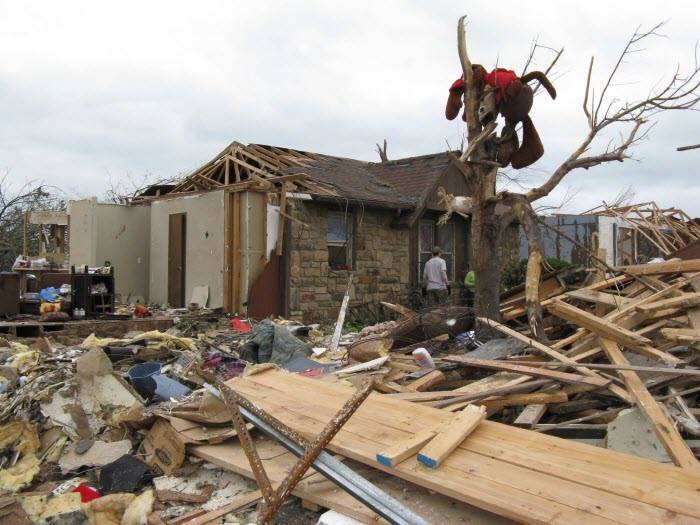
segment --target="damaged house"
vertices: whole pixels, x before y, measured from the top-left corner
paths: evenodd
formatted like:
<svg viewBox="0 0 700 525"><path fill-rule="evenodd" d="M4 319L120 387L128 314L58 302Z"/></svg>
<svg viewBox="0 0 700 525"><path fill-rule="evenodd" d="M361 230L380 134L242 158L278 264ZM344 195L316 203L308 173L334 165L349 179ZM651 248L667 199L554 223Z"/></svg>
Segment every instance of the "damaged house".
<svg viewBox="0 0 700 525"><path fill-rule="evenodd" d="M456 195L469 195L466 182L447 152L375 163L254 144L233 143L177 184L151 187L128 205L98 204L94 199L70 203L71 228L82 235L71 236L71 263L97 265L109 260L117 271L116 289L124 301L128 297L180 307L187 306L196 288L206 287L209 307L258 317L277 315L311 321L335 316L352 271L351 304L393 301L419 290L422 268L435 244L443 249L450 281L461 282L469 268L468 220L454 213L445 225L438 222L445 209L440 197L441 191ZM505 260L518 251L515 227L504 246Z"/></svg>
<svg viewBox="0 0 700 525"><path fill-rule="evenodd" d="M654 201L621 206L611 206L604 204L580 214L555 214L541 218L540 231L546 256L564 260L586 267L595 265L590 253L595 254L611 266L642 264L656 258L668 258L691 243L700 240L700 225L683 211L677 208L661 208ZM522 231L520 237L520 258L527 258L527 239Z"/></svg>

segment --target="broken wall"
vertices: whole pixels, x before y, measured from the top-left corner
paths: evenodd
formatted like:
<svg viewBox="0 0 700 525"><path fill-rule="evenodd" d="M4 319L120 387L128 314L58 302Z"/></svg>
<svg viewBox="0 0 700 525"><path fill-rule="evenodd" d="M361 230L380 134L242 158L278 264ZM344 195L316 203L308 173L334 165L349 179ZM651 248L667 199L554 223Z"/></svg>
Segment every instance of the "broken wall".
<svg viewBox="0 0 700 525"><path fill-rule="evenodd" d="M569 240L564 235L574 239L580 244L588 248L592 246L593 239L598 236L598 221L599 217L591 215L579 215L560 214L551 216L539 217L556 230L539 225L545 257L552 257L570 262L577 265L590 266L591 262L588 252ZM520 259L528 259L527 239L521 227L520 232ZM606 237L605 243L609 242Z"/></svg>
<svg viewBox="0 0 700 525"><path fill-rule="evenodd" d="M163 304L168 302L168 262L169 218L170 214L186 213L185 254L185 298L188 303L195 286L209 286L209 308L223 307L224 229L224 190L152 201L151 205L150 288L150 301Z"/></svg>
<svg viewBox="0 0 700 525"><path fill-rule="evenodd" d="M307 201L293 200L294 217L306 223L308 228L295 221L289 221L290 231L288 262L289 274L288 305L289 317L307 322L331 319L336 317L346 289L350 272L346 270L334 270L329 267L328 260L327 233L328 229L327 216L329 210L345 210L344 206ZM354 227L353 246L353 261L354 279L351 291L351 304L372 303L380 301L396 301L409 291L409 230L390 227L396 213L392 210L361 208L350 208L353 212Z"/></svg>
<svg viewBox="0 0 700 525"><path fill-rule="evenodd" d="M71 233L69 240L70 264L75 265L103 266L108 260L115 269L115 287L123 302L147 302L149 298L149 274L150 210L149 206L130 206L108 203L100 203L94 198L69 202L68 209Z"/></svg>

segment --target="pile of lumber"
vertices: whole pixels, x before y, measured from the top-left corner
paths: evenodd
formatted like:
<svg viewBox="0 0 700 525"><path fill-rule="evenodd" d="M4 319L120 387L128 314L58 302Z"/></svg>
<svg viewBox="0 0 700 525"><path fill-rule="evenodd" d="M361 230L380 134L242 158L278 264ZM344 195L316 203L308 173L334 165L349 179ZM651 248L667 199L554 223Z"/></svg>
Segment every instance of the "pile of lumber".
<svg viewBox="0 0 700 525"><path fill-rule="evenodd" d="M601 275L597 282L572 290L559 281L543 301L547 340L535 340L515 316L501 322L485 318L466 321L457 310L447 308L420 315L405 308L392 308L406 318L386 333L375 333L350 348L351 363L339 370L311 377L271 369L227 382L235 390L309 440L314 437L361 384L373 379L375 391L358 409L329 444L328 450L425 491L469 505L496 515L485 520L507 519L530 523L700 523L700 465L693 450L700 436L700 289L700 259L623 267L617 274ZM311 472L294 492L308 504L330 507L366 522L377 521L373 513ZM631 412L647 426L639 440L653 439L659 454L653 456L609 444L608 429L627 424ZM247 476L253 476L238 443L230 442L194 447L193 455ZM282 478L293 458L273 448L266 455L275 478ZM439 333L439 326L473 326L476 332L465 338L452 332ZM412 355L420 346L428 350L435 366ZM479 341L479 327L503 336ZM406 339L397 346L398 335ZM421 502L426 493L416 493Z"/></svg>
<svg viewBox="0 0 700 525"><path fill-rule="evenodd" d="M455 416L449 412L375 393L371 395L348 421L329 445L332 451L435 492L520 522L535 523L700 523L700 507L696 504L700 481L700 473L572 441L483 420L442 461L439 468L431 468L409 457L390 467L379 462L376 455L429 430L449 426ZM263 409L308 438L315 436L353 393L353 388L340 383L308 378L282 371L268 370L261 373L231 380L228 384ZM199 449L195 453L219 465L239 470L240 453L226 443Z"/></svg>
<svg viewBox="0 0 700 525"><path fill-rule="evenodd" d="M608 425L625 409L639 407L670 461L683 468L698 469L698 463L691 446L700 435L700 377L698 345L700 341L700 259L624 267L620 273L578 289L566 291L543 301L549 340L544 342L533 339L525 329L484 318L477 319L479 325L491 327L506 338L489 341L472 352L446 338L434 338L422 344L433 353L434 369L422 369L408 352L394 351L380 359L343 371L338 375L357 384L368 376L380 377L375 388L393 398L456 413L472 403L485 407L490 420L561 436L598 439L604 447Z"/></svg>

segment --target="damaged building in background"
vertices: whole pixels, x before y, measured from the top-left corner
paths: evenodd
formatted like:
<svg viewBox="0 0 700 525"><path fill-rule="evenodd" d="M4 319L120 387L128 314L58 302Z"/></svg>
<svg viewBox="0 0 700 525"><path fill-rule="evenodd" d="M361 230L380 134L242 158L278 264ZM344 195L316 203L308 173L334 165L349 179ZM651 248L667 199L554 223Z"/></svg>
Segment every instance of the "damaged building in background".
<svg viewBox="0 0 700 525"><path fill-rule="evenodd" d="M70 202L69 209L72 231L70 250L72 263L94 266L109 261L118 273L116 291L124 301L142 301L186 307L196 288L207 287L208 306L260 318L275 314L309 322L335 316L352 271L354 278L351 290L352 304L396 301L419 288L422 269L434 244L443 248L449 280L460 283L469 269L468 221L455 213L445 225L438 222L445 209L439 197L439 188L456 195L469 195L466 182L447 152L375 163L267 146L235 142L177 184L154 186L132 200L129 205L104 204L92 199ZM517 227L512 227L503 246L504 261L513 259L517 253Z"/></svg>
<svg viewBox="0 0 700 525"><path fill-rule="evenodd" d="M642 264L659 257L664 258L671 256L688 244L700 239L700 226L683 211L676 208L660 208L654 201L615 207L604 204L581 214L555 214L541 218L540 230L546 257L552 257L585 267L593 266L592 253L611 266ZM521 230L520 235L520 258L527 258L527 239Z"/></svg>

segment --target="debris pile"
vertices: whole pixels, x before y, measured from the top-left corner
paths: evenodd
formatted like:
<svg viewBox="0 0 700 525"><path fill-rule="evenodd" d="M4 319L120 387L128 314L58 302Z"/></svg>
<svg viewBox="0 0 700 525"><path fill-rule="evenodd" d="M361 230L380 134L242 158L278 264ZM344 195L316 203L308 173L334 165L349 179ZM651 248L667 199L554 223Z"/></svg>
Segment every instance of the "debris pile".
<svg viewBox="0 0 700 525"><path fill-rule="evenodd" d="M6 523L120 523L203 524L232 519L264 522L292 514L311 523L319 519L320 509L333 509L320 523L348 515L361 522L430 523L462 513L492 523L519 521L582 522L593 518L626 521L616 506L621 497L642 508L648 517L690 522L700 520L697 505L689 505L700 486L700 469L694 453L700 442L700 372L696 345L700 342L700 260L691 259L625 267L581 285L559 278L542 293L547 340L534 340L523 327L518 295L503 301L504 322L478 317L467 307L442 307L420 312L387 303L400 317L342 335L338 327L305 326L281 319L258 321L222 318L219 323L185 322L166 331L126 332L119 337L0 338L0 516ZM615 462L627 464L626 478L613 473ZM350 458L342 463L325 450ZM652 478L654 487L638 492ZM614 480L601 489L599 479ZM585 502L599 501L594 510ZM558 492L560 482L570 487Z"/></svg>

